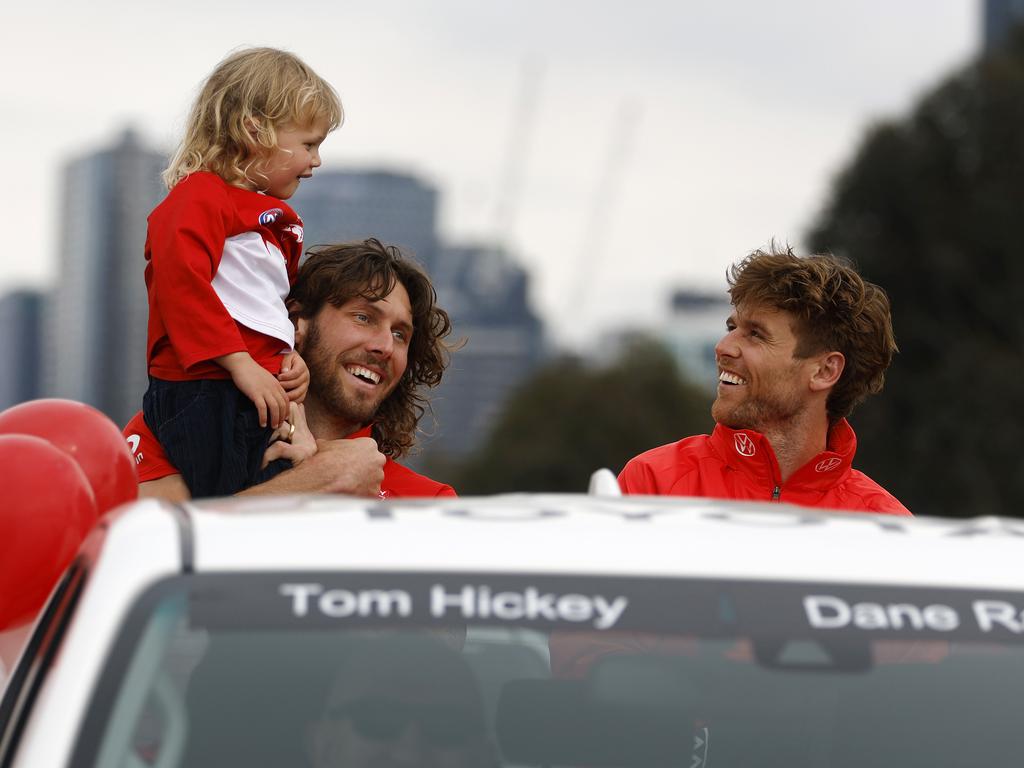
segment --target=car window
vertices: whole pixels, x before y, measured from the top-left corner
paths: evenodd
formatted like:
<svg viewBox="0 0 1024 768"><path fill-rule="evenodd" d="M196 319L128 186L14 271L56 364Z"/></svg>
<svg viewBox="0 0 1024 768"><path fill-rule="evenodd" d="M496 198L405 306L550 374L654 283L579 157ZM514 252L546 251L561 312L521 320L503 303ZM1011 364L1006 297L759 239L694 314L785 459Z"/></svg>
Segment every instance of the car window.
<svg viewBox="0 0 1024 768"><path fill-rule="evenodd" d="M75 765L115 766L272 765L605 766L655 765L720 766L944 766L1002 764L1024 748L1015 705L1024 677L1020 643L1022 595L877 586L780 584L703 580L441 574L334 574L179 577L154 588L136 607L110 659L79 742Z"/></svg>

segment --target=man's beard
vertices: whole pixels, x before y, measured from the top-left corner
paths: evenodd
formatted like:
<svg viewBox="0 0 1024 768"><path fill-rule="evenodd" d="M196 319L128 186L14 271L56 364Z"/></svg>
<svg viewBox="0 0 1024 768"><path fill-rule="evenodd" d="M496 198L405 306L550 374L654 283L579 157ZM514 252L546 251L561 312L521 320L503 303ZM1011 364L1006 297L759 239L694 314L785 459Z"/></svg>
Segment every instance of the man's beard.
<svg viewBox="0 0 1024 768"><path fill-rule="evenodd" d="M309 393L317 399L322 411L333 418L362 426L373 420L381 404L391 391L384 380L380 386L380 395L353 393L344 387L344 377L351 375L345 369L345 364L376 364L370 360L345 360L339 355L332 356L323 346L317 322L313 321L309 326L301 354L310 373Z"/></svg>
<svg viewBox="0 0 1024 768"><path fill-rule="evenodd" d="M721 398L716 398L711 409L712 416L716 422L732 429L748 429L764 433L774 426L790 424L804 410L805 404L796 392L787 391L784 383L776 380L764 391L757 395L748 397L733 405L723 402Z"/></svg>

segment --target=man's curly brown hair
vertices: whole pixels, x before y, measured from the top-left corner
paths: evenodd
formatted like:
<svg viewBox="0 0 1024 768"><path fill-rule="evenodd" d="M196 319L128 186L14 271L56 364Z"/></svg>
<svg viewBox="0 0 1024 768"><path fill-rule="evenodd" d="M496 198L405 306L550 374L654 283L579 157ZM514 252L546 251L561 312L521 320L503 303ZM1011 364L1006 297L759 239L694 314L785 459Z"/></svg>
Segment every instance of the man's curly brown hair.
<svg viewBox="0 0 1024 768"><path fill-rule="evenodd" d="M289 301L293 316L311 319L327 304L337 307L358 296L374 302L386 298L399 282L409 294L413 320L413 332L409 348L407 368L394 391L382 402L374 418L373 433L381 452L393 458L400 458L414 443L417 424L430 406L420 387L437 387L449 362L450 348L443 342L453 329L448 314L438 306L436 292L430 279L420 266L402 254L400 249L371 238L363 241L315 247L309 250L290 294Z"/></svg>
<svg viewBox="0 0 1024 768"><path fill-rule="evenodd" d="M885 373L897 349L892 326L889 299L882 288L863 279L850 262L830 254L799 257L788 247L780 249L773 244L769 250L757 250L730 269L727 277L733 305L765 306L789 312L795 319L796 357L803 358L825 351L838 351L845 356L845 368L827 400L827 410L831 424L845 417L869 395L882 391Z"/></svg>

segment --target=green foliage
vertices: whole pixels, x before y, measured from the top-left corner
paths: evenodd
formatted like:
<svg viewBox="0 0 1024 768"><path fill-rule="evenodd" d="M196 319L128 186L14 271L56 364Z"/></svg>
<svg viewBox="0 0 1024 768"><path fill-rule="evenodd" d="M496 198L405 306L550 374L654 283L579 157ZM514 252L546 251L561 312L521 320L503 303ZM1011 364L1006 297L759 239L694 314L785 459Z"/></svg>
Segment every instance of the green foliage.
<svg viewBox="0 0 1024 768"><path fill-rule="evenodd" d="M878 126L868 134L850 166L838 178L831 203L811 233L811 247L848 256L889 293L900 352L888 374L885 393L868 401L852 418L860 443L858 465L902 500L914 513L957 517L984 514L1024 516L1024 431L1020 417L1024 412L1024 70L1024 41L1022 37L1006 50L963 69L925 97L906 120Z"/></svg>
<svg viewBox="0 0 1024 768"><path fill-rule="evenodd" d="M592 369L574 357L559 358L538 371L511 397L483 449L460 468L453 483L461 494L519 491L585 492L591 472L603 466L618 472L631 457L648 449L712 427L709 413L710 397L682 381L671 358L661 346L649 341L635 343L607 368Z"/></svg>

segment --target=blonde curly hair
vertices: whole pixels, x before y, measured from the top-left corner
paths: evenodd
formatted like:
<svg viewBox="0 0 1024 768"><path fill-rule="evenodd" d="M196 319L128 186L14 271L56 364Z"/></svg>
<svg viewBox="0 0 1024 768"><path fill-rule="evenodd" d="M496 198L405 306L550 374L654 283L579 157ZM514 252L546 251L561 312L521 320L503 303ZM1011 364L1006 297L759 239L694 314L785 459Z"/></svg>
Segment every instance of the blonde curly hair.
<svg viewBox="0 0 1024 768"><path fill-rule="evenodd" d="M270 156L277 147L277 128L287 125L307 126L321 119L326 120L332 132L343 122L344 114L339 96L331 86L295 55L279 49L262 47L237 50L219 63L204 83L188 117L184 136L162 177L169 189L191 173L201 170L213 172L231 184L260 186L258 167L260 161Z"/></svg>

